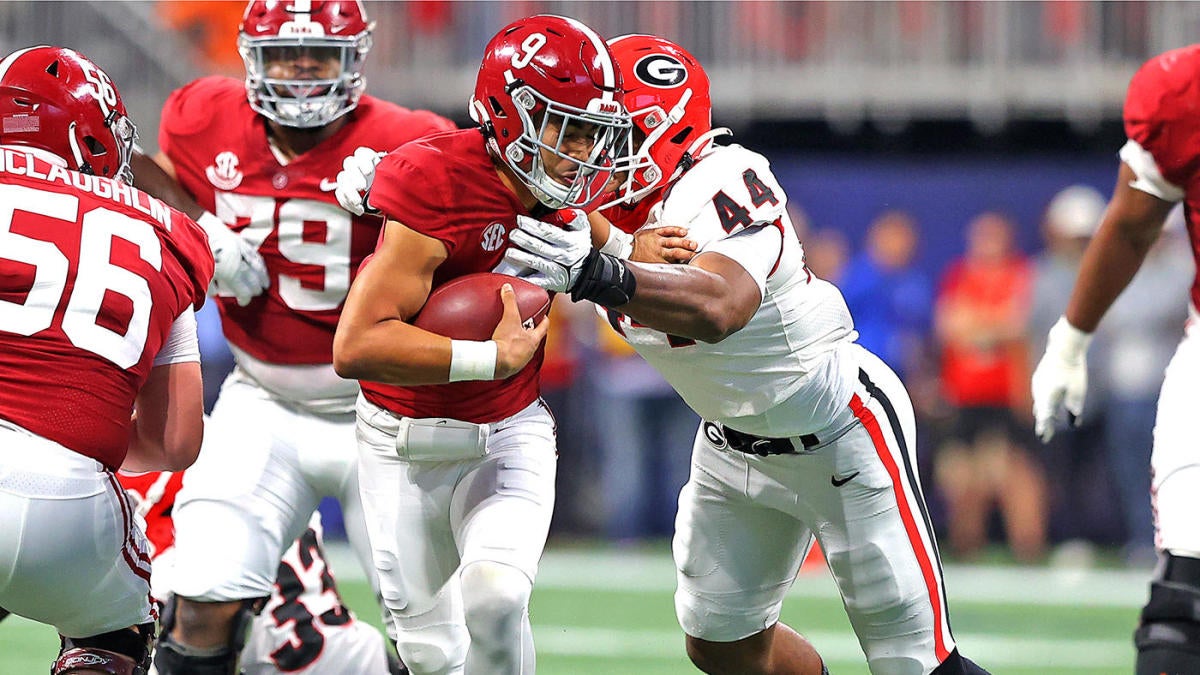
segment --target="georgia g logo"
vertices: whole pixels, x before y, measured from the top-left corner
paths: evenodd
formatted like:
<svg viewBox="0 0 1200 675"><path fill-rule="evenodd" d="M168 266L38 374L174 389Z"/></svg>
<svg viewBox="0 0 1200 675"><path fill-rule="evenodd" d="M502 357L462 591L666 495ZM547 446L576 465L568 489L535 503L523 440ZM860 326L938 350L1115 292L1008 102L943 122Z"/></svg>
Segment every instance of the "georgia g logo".
<svg viewBox="0 0 1200 675"><path fill-rule="evenodd" d="M678 60L672 56L665 54L651 54L637 61L634 67L634 74L637 79L647 85L658 88L671 88L681 85L687 80L688 74L686 67Z"/></svg>

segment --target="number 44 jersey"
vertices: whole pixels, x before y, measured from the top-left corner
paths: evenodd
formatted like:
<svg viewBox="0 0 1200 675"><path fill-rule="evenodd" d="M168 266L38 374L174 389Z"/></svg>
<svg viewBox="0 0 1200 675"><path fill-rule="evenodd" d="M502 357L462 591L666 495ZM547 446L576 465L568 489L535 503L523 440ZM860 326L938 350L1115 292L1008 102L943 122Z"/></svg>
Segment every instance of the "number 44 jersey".
<svg viewBox="0 0 1200 675"><path fill-rule="evenodd" d="M206 76L174 92L163 107L159 139L160 147L173 163L180 183L197 201L258 248L270 274L270 289L243 308L230 298L218 298L225 335L239 353L239 364L246 355L269 364L292 365L331 364L332 340L342 304L360 263L374 248L382 223L379 217L356 217L339 207L333 192L343 159L361 145L387 152L413 139L454 127L448 120L428 112L412 111L365 95L342 128L314 148L283 164L269 143L265 119L255 113L247 103L244 82L228 78Z"/></svg>
<svg viewBox="0 0 1200 675"><path fill-rule="evenodd" d="M176 318L188 308L202 304L214 265L204 232L186 216L121 181L71 171L37 157L33 151L12 145L0 147L0 418L115 469L122 463L127 449L134 403Z"/></svg>

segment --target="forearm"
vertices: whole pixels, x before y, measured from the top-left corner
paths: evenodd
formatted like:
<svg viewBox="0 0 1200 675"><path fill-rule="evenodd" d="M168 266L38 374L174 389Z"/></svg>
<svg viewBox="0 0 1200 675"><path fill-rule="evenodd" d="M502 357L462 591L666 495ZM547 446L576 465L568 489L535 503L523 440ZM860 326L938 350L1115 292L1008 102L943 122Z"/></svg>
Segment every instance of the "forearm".
<svg viewBox="0 0 1200 675"><path fill-rule="evenodd" d="M637 279L636 291L631 300L615 309L644 325L667 334L709 342L718 342L745 324L740 318L744 313L735 306L738 295L732 284L720 274L692 265L649 264L628 262L626 267Z"/></svg>
<svg viewBox="0 0 1200 675"><path fill-rule="evenodd" d="M186 214L193 219L198 219L204 210L195 200L177 181L152 158L140 152L135 152L132 157L130 163L135 179L136 187Z"/></svg>
<svg viewBox="0 0 1200 675"><path fill-rule="evenodd" d="M425 331L399 319L383 320L367 326L339 326L334 343L334 367L341 377L401 386L409 386L447 383L449 379L452 354L452 339Z"/></svg>
<svg viewBox="0 0 1200 675"><path fill-rule="evenodd" d="M1115 225L1111 227L1102 227L1089 246L1082 261L1078 277L1065 313L1070 324L1087 333L1094 332L1103 316L1131 281L1143 263L1158 234L1157 229L1150 233L1144 230L1134 231Z"/></svg>

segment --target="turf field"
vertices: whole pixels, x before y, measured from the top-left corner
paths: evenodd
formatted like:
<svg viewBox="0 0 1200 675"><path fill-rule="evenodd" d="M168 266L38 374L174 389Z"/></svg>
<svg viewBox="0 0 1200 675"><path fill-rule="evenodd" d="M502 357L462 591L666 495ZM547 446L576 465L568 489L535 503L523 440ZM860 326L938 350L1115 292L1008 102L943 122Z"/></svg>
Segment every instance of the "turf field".
<svg viewBox="0 0 1200 675"><path fill-rule="evenodd" d="M1099 570L1058 570L1017 567L974 567L949 565L946 570L954 633L964 652L996 675L1127 675L1132 672L1133 652L1130 635L1146 593L1149 571ZM546 553L531 608L539 657L539 672L554 675L661 675L693 672L684 655L682 637L675 622L672 602L673 570L666 543L644 549L623 550L553 546ZM865 663L827 573L821 569L801 574L784 609L784 620L808 636L824 655L833 675L868 675ZM0 675L45 674L58 644L52 630L13 616L0 625ZM367 586L355 576L346 554L330 551L344 597L364 621L378 622Z"/></svg>

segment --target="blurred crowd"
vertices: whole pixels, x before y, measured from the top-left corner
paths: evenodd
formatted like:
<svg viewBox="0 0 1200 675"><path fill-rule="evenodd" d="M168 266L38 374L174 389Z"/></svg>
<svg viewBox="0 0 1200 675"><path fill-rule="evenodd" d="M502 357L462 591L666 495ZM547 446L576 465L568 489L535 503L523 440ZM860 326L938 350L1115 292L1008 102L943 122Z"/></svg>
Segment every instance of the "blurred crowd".
<svg viewBox="0 0 1200 675"><path fill-rule="evenodd" d="M922 263L922 227L913 213L890 208L877 213L860 241L852 241L843 229L812 224L797 205L792 216L811 270L841 287L855 320L860 342L887 362L903 379L917 409L922 475L935 521L951 559L976 560L1001 543L1018 562L1088 563L1100 547L1115 550L1130 566L1154 564L1149 462L1157 395L1165 367L1182 333L1192 266L1182 226L1168 227L1147 264L1098 330L1089 361L1089 399L1077 428L1044 446L1033 436L1029 376L1050 327L1063 312L1084 248L1100 219L1107 197L1084 184L1065 187L1045 206L1039 227L1043 246L1031 254L1017 244L1022 228L1007 212L983 211L961 225L960 255L941 270ZM542 387L559 423L559 490L553 531L560 536L601 535L623 543L672 533L676 498L687 477L696 418L669 385L621 341L590 307L557 299ZM244 2L163 2L158 6L162 20L197 45L206 70L237 75L243 67L232 42ZM232 361L210 307L200 317L209 404ZM410 1L404 11L419 35L448 26L451 4ZM1054 9L1056 20L1071 23L1073 16ZM336 514L326 514L336 535Z"/></svg>
<svg viewBox="0 0 1200 675"><path fill-rule="evenodd" d="M1044 247L1030 255L1015 244L1019 225L1008 214L984 210L962 226L961 254L940 271L922 263L922 225L904 210L883 210L868 226L862 241L852 241L839 229L815 227L796 206L793 218L812 272L839 285L853 314L860 342L885 360L904 379L917 411L921 469L935 523L953 560L979 560L1003 545L1016 561L1089 564L1104 550L1114 551L1127 565L1148 566L1154 562L1149 463L1157 395L1166 365L1182 333L1192 266L1180 217L1172 219L1148 262L1098 330L1089 361L1089 397L1077 428L1043 446L1033 434L1028 378L1050 326L1063 312L1084 249L1105 208L1106 196L1089 186L1073 185L1059 191L1045 207L1040 229ZM603 536L620 543L670 536L679 490L687 478L696 417L664 380L615 336L606 321L586 303L576 305L560 297L555 302L542 388L559 424L559 492L553 531L558 536ZM200 316L208 395L212 398L232 362L214 314L206 309Z"/></svg>

